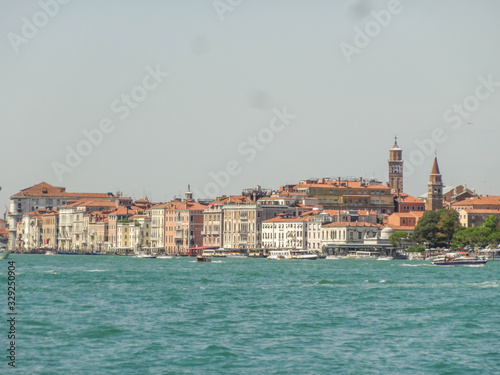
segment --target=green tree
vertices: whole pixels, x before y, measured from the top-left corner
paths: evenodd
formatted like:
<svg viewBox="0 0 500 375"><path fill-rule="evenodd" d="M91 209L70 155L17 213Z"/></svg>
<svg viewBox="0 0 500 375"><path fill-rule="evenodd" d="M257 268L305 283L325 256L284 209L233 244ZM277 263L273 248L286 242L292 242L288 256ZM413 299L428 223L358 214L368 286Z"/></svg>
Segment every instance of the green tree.
<svg viewBox="0 0 500 375"><path fill-rule="evenodd" d="M490 245L494 247L498 246L500 243L500 231L496 231L498 232L491 233L488 237L487 240Z"/></svg>
<svg viewBox="0 0 500 375"><path fill-rule="evenodd" d="M441 216L440 210L438 211L425 211L421 218L419 220L415 228L414 235L415 240L419 243L429 243L430 246L434 246L439 243L439 239L438 235L439 231L438 226Z"/></svg>
<svg viewBox="0 0 500 375"><path fill-rule="evenodd" d="M482 226L490 231L490 234L498 231L498 219L496 215L489 215L485 220Z"/></svg>
<svg viewBox="0 0 500 375"><path fill-rule="evenodd" d="M457 211L453 210L448 210L444 209L438 211L440 215L440 219L437 225L438 232L437 237L439 241L445 243L449 246L452 240L455 233L461 226L459 220L459 215Z"/></svg>
<svg viewBox="0 0 500 375"><path fill-rule="evenodd" d="M396 248L401 247L401 242L409 237L407 233L405 232L395 232L397 233L393 233L389 238L390 242L392 245L392 246Z"/></svg>

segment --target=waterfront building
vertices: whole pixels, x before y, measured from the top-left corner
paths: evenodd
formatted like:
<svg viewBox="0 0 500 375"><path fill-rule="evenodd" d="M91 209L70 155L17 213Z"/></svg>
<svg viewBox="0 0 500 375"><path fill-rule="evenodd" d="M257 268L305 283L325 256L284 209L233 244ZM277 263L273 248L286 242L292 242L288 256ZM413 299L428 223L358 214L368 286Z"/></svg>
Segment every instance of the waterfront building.
<svg viewBox="0 0 500 375"><path fill-rule="evenodd" d="M437 159L437 157L435 157L432 169L429 180L428 187L428 191L426 203L426 210L437 210L442 209L444 205L442 176L439 170Z"/></svg>
<svg viewBox="0 0 500 375"><path fill-rule="evenodd" d="M103 253L108 247L108 213L104 212L92 212L85 216L88 223L88 249L94 252Z"/></svg>
<svg viewBox="0 0 500 375"><path fill-rule="evenodd" d="M163 238L165 239L164 252L171 254L178 254L187 255L189 252L189 248L196 247L201 247L203 244L203 235L202 235L204 220L204 210L208 208L208 205L197 202L193 199L193 195L188 186L188 190L185 194L184 200L177 198L163 205L165 209L164 214Z"/></svg>
<svg viewBox="0 0 500 375"><path fill-rule="evenodd" d="M223 245L224 249L243 250L257 249L262 247L262 222L275 217L279 214L290 214L295 215L295 199L267 199L265 198L261 201L246 203L231 203L223 205Z"/></svg>
<svg viewBox="0 0 500 375"><path fill-rule="evenodd" d="M59 217L59 210L51 210L40 216L42 217L42 248L52 250L57 250L58 246Z"/></svg>
<svg viewBox="0 0 500 375"><path fill-rule="evenodd" d="M312 220L312 216L296 217L289 214L280 214L275 217L262 222L262 244L264 248L269 249L289 248L290 249L307 249L307 231L308 221Z"/></svg>
<svg viewBox="0 0 500 375"><path fill-rule="evenodd" d="M389 172L389 186L393 194L398 194L403 192L403 168L402 149L398 146L397 141L397 137L395 137L395 142L393 146L390 150L389 161L388 160Z"/></svg>
<svg viewBox="0 0 500 375"><path fill-rule="evenodd" d="M35 211L39 209L56 209L70 202L73 202L83 198L103 198L114 197L111 193L104 194L100 193L72 193L66 192L66 188L54 186L44 182L38 184L22 190L18 193L11 196L10 200L8 217L9 229L9 249L16 249L17 227L17 222L21 220L22 216L27 213Z"/></svg>
<svg viewBox="0 0 500 375"><path fill-rule="evenodd" d="M40 209L25 214L22 216L21 223L21 231L19 234L20 248L26 251L30 251L35 250L40 248L43 242L43 234L42 230L43 226L42 217L47 211L46 209Z"/></svg>
<svg viewBox="0 0 500 375"><path fill-rule="evenodd" d="M151 246L151 218L146 214L139 214L130 217L129 230L130 241L130 246L136 253L140 253L144 252L151 253L153 250Z"/></svg>
<svg viewBox="0 0 500 375"><path fill-rule="evenodd" d="M223 241L224 237L223 224L224 220L223 218L224 212L222 207L226 204L251 204L251 199L247 196L242 195L238 196L222 196L208 204L208 208L203 211L203 229L202 233L203 239L203 246L218 247L223 247Z"/></svg>
<svg viewBox="0 0 500 375"><path fill-rule="evenodd" d="M123 224L128 224L130 215L131 216L138 214L139 210L137 207L123 207L123 206L108 214L108 251L121 253L131 249L129 247L128 226Z"/></svg>

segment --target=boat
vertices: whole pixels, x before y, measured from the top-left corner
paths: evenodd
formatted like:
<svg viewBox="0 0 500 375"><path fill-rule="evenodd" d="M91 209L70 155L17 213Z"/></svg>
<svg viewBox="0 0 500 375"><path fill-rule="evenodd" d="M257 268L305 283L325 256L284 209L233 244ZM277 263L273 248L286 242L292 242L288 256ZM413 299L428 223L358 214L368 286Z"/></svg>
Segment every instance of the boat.
<svg viewBox="0 0 500 375"><path fill-rule="evenodd" d="M278 260L291 259L291 257L290 250L270 250L268 253L268 259Z"/></svg>
<svg viewBox="0 0 500 375"><path fill-rule="evenodd" d="M357 251L356 254L356 258L359 259L378 259L380 255L380 253L376 251Z"/></svg>
<svg viewBox="0 0 500 375"><path fill-rule="evenodd" d="M202 253L202 256L209 257L226 257L226 254L224 249L204 249Z"/></svg>
<svg viewBox="0 0 500 375"><path fill-rule="evenodd" d="M51 251L46 251L44 255L55 255L55 253Z"/></svg>
<svg viewBox="0 0 500 375"><path fill-rule="evenodd" d="M139 254L137 255L136 256L136 257L140 258L153 259L158 257L156 255L148 254Z"/></svg>
<svg viewBox="0 0 500 375"><path fill-rule="evenodd" d="M169 255L159 255L155 257L158 259L170 259L174 257L170 255Z"/></svg>
<svg viewBox="0 0 500 375"><path fill-rule="evenodd" d="M310 251L306 250L292 250L290 251L291 255L291 259L304 260L314 260L318 259L318 254L315 252Z"/></svg>
<svg viewBox="0 0 500 375"><path fill-rule="evenodd" d="M342 256L334 255L329 255L324 259L331 260L339 260L344 258Z"/></svg>
<svg viewBox="0 0 500 375"><path fill-rule="evenodd" d="M196 257L196 261L199 262L211 262L211 258L209 256L199 255L197 256Z"/></svg>
<svg viewBox="0 0 500 375"><path fill-rule="evenodd" d="M454 258L447 256L442 256L444 257L439 257L432 261L432 264L438 266L459 266L468 265L466 266L475 265L485 265L487 262L487 258L483 257L476 257L458 256Z"/></svg>
<svg viewBox="0 0 500 375"><path fill-rule="evenodd" d="M316 252L312 252L307 250L292 250L289 249L285 250L270 250L268 255L268 259L281 260L287 259L302 260L315 260L318 258L318 254Z"/></svg>
<svg viewBox="0 0 500 375"><path fill-rule="evenodd" d="M5 259L9 256L11 252L8 250L1 250L0 253L0 259Z"/></svg>
<svg viewBox="0 0 500 375"><path fill-rule="evenodd" d="M389 261L394 259L394 257L390 256L379 256L377 260L382 261Z"/></svg>

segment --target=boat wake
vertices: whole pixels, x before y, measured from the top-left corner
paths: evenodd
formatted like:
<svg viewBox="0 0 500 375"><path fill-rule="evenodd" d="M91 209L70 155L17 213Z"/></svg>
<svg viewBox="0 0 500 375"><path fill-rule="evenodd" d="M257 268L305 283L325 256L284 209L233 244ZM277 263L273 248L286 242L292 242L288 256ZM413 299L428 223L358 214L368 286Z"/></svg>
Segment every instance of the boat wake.
<svg viewBox="0 0 500 375"><path fill-rule="evenodd" d="M96 269L92 270L87 270L84 272L109 272L109 270L105 270Z"/></svg>
<svg viewBox="0 0 500 375"><path fill-rule="evenodd" d="M432 266L432 264L410 264L404 263L400 266L407 267L425 267Z"/></svg>

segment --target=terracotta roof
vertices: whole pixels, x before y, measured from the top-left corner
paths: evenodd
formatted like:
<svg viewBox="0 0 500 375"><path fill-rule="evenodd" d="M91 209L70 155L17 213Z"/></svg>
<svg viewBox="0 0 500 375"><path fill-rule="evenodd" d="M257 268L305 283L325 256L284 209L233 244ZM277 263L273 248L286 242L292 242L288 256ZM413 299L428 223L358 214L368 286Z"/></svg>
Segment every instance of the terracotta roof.
<svg viewBox="0 0 500 375"><path fill-rule="evenodd" d="M389 225L390 228L396 231L413 231L415 227L416 226L399 226Z"/></svg>
<svg viewBox="0 0 500 375"><path fill-rule="evenodd" d="M346 186L339 185L335 186L339 182L336 180L330 180L323 183L310 183L300 184L294 185L294 188L298 188L317 187L323 188L338 189L340 190L349 188L364 189L390 190L389 186L381 185L368 185L363 182L355 181L340 181L342 185L345 182Z"/></svg>
<svg viewBox="0 0 500 375"><path fill-rule="evenodd" d="M465 209L464 211L468 213L485 214L493 214L491 215L498 214L496 215L500 214L500 209Z"/></svg>
<svg viewBox="0 0 500 375"><path fill-rule="evenodd" d="M104 198L108 197L108 194L102 193L68 193L65 191L66 187L59 187L51 185L45 182L40 183L24 189L19 192L11 197L11 198L31 196L42 197L54 197L71 198L88 197L99 198Z"/></svg>
<svg viewBox="0 0 500 375"><path fill-rule="evenodd" d="M333 223L324 224L323 227L378 227L378 225L368 223L364 222L331 222Z"/></svg>
<svg viewBox="0 0 500 375"><path fill-rule="evenodd" d="M391 215L392 217L392 215L403 218L421 218L423 215L425 211L411 211L409 212L396 212Z"/></svg>
<svg viewBox="0 0 500 375"><path fill-rule="evenodd" d="M230 195L232 196L225 196L219 197L210 204L214 204L221 203L223 204L238 203L251 203L251 201L249 197L241 195L239 196Z"/></svg>
<svg viewBox="0 0 500 375"><path fill-rule="evenodd" d="M479 196L475 197L458 202L452 204L453 207L462 206L468 206L489 205L496 205L500 206L500 196L490 196L486 197L482 196Z"/></svg>
<svg viewBox="0 0 500 375"><path fill-rule="evenodd" d="M399 203L419 203L423 204L425 203L421 200L409 195L405 193L398 193L400 194L396 194L397 199L401 202Z"/></svg>
<svg viewBox="0 0 500 375"><path fill-rule="evenodd" d="M304 222L310 220L306 217L295 217L285 218L278 216L264 221L262 222L264 223L283 222Z"/></svg>

